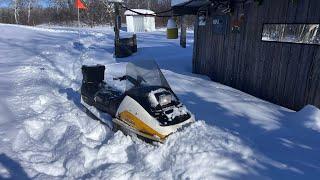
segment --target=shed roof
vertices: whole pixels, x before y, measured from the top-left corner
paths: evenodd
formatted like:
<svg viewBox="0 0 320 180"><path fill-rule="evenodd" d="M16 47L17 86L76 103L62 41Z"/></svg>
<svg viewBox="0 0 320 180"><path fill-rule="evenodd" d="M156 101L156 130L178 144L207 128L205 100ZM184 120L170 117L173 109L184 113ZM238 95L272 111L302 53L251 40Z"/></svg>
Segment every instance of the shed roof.
<svg viewBox="0 0 320 180"><path fill-rule="evenodd" d="M171 0L171 6L183 6L194 7L198 7L203 5L212 3L212 0ZM235 3L241 3L250 1L254 1L252 0L230 0L230 2ZM220 2L224 2L222 1L220 0ZM223 1L227 1L229 0L225 0Z"/></svg>
<svg viewBox="0 0 320 180"><path fill-rule="evenodd" d="M198 9L203 6L211 3L210 2L209 0L171 0L171 4L173 11L174 14L181 14L179 15L186 14L197 14Z"/></svg>
<svg viewBox="0 0 320 180"><path fill-rule="evenodd" d="M198 13L199 8L209 5L214 2L218 4L229 3L237 4L250 3L254 2L254 0L171 0L171 4L173 11L173 12L175 15L194 14L194 15Z"/></svg>
<svg viewBox="0 0 320 180"><path fill-rule="evenodd" d="M155 12L150 10L144 9L132 9L132 10L142 14L155 14ZM124 15L127 16L138 16L140 15L136 13L129 10L125 11Z"/></svg>

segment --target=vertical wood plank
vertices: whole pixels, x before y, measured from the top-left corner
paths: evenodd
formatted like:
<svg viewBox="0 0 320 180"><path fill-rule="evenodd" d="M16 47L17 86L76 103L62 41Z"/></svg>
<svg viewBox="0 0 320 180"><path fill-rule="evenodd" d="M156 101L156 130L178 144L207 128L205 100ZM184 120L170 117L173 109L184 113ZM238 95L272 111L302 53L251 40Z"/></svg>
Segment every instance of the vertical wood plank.
<svg viewBox="0 0 320 180"><path fill-rule="evenodd" d="M300 86L300 82L297 81L297 74L299 74L299 68L301 56L302 47L306 45L292 44L291 45L290 55L288 58L290 59L287 70L285 85L285 90L284 94L286 98L285 102L287 106L293 109L299 109L297 105L295 105L295 98L297 97L294 97L296 86ZM297 6L295 16L295 22L297 22L302 23L307 21L309 4L310 0L306 0L302 1L299 1L295 4L293 4Z"/></svg>
<svg viewBox="0 0 320 180"><path fill-rule="evenodd" d="M198 19L197 17L194 23L194 42L193 49L192 66L192 72L195 73L199 73L198 64L199 61L196 60L199 59L198 54L201 51L198 49L199 45L198 38L199 40L198 29Z"/></svg>

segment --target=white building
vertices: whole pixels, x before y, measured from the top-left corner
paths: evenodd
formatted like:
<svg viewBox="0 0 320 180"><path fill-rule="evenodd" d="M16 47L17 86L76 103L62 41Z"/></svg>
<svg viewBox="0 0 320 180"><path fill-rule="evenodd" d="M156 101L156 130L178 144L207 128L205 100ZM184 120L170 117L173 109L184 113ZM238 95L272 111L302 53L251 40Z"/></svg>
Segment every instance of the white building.
<svg viewBox="0 0 320 180"><path fill-rule="evenodd" d="M134 12L127 10L124 14L126 17L127 31L130 32L146 32L155 31L155 17L151 15L147 16L138 14L139 13L143 14L154 14L154 12L150 10L140 9L133 9ZM134 13L137 12L139 12L138 13Z"/></svg>

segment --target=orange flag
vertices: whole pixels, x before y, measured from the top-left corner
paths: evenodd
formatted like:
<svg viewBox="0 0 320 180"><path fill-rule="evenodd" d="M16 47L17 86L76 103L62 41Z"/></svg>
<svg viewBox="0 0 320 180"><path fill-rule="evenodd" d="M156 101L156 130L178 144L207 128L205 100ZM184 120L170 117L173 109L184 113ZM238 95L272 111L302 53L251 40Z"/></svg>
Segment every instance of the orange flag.
<svg viewBox="0 0 320 180"><path fill-rule="evenodd" d="M86 4L81 1L83 0L75 0L75 7L78 9L86 9L88 8L84 5Z"/></svg>

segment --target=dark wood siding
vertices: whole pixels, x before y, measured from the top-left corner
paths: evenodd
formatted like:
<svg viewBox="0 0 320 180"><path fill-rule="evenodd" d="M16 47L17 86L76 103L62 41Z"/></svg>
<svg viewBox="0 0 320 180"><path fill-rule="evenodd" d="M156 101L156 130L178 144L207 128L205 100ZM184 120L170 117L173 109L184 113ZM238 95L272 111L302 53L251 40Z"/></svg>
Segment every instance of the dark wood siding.
<svg viewBox="0 0 320 180"><path fill-rule="evenodd" d="M320 0L304 0L300 1L284 0L267 0L261 5L254 3L244 5L245 20L240 33L232 33L230 22L237 17L238 11L229 18L227 31L225 35L221 35L212 33L213 24L212 21L216 13L211 10L205 26L198 26L196 21L193 66L193 71L196 73L206 74L213 80L241 90L250 94L286 107L297 110L308 104L312 104L320 107L320 45L315 45L295 44L275 42L265 42L261 41L262 28L264 23L320 23Z"/></svg>

